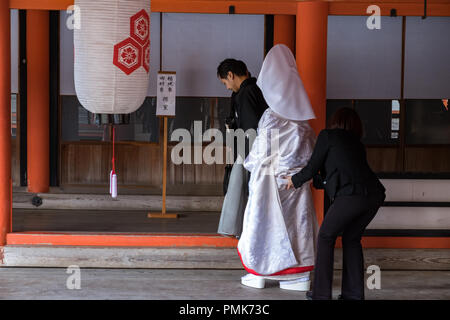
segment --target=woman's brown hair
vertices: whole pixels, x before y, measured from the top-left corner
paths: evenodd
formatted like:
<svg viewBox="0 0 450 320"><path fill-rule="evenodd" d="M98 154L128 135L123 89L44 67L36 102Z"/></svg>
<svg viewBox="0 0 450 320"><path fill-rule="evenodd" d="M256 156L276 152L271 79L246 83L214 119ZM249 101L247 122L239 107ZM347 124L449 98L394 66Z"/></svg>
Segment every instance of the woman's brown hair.
<svg viewBox="0 0 450 320"><path fill-rule="evenodd" d="M337 110L333 115L330 121L329 126L330 129L334 129L337 128L347 130L355 134L359 138L361 139L363 132L363 128L362 123L359 116L356 111L348 107L344 107Z"/></svg>

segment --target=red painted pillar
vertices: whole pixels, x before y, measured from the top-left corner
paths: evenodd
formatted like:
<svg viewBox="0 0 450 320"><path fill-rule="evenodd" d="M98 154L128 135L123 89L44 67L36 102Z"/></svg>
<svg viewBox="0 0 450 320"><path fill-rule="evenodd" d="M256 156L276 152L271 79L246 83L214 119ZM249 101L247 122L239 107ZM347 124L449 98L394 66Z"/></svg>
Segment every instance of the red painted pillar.
<svg viewBox="0 0 450 320"><path fill-rule="evenodd" d="M317 119L309 121L317 135L326 125L326 88L327 38L328 2L309 2L298 2L297 6L296 29L296 59L299 72L315 113ZM313 189L313 194L316 211L320 224L323 219L324 209L323 200L324 192Z"/></svg>
<svg viewBox="0 0 450 320"><path fill-rule="evenodd" d="M0 246L6 245L6 236L11 230L12 191L11 187L12 183L11 178L11 57L10 34L10 16L9 1L0 1Z"/></svg>
<svg viewBox="0 0 450 320"><path fill-rule="evenodd" d="M296 15L274 15L274 45L279 44L284 44L290 48L295 56L295 49L296 27Z"/></svg>
<svg viewBox="0 0 450 320"><path fill-rule="evenodd" d="M49 81L49 12L45 10L27 10L27 120L27 166L28 188L28 192L40 193L49 191Z"/></svg>

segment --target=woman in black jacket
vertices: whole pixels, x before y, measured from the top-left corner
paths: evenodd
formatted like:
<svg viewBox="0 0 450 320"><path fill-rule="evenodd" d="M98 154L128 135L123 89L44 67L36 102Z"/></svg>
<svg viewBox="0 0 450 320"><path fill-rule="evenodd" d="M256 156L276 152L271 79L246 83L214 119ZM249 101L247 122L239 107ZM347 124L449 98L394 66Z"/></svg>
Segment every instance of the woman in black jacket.
<svg viewBox="0 0 450 320"><path fill-rule="evenodd" d="M322 130L319 135L312 155L306 167L291 177L287 177L288 181L287 190L293 187L297 188L314 177L314 185L322 184L332 203L325 216L319 231L315 272L312 292L308 296L313 299L332 299L332 289L335 238L342 233L343 261L343 269L341 295L341 299L364 299L364 265L361 238L365 229L374 217L385 198L385 189L368 165L364 146L361 142L362 130L361 120L355 111L349 108L341 108L333 116L330 123L330 129Z"/></svg>

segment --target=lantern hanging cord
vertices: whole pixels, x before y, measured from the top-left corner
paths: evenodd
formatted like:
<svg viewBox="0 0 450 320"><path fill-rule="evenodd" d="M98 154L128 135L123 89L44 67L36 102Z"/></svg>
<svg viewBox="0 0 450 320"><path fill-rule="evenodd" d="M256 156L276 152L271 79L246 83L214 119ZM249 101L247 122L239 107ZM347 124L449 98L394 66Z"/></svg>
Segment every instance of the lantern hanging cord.
<svg viewBox="0 0 450 320"><path fill-rule="evenodd" d="M114 125L112 126L113 132L113 138L112 140L113 144L112 161L112 173L115 174L115 129Z"/></svg>

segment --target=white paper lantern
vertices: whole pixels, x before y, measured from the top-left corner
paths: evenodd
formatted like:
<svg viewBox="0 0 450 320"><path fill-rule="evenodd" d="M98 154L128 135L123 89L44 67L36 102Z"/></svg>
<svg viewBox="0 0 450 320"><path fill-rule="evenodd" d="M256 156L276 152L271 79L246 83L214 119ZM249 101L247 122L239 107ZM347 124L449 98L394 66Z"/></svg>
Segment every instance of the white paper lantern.
<svg viewBox="0 0 450 320"><path fill-rule="evenodd" d="M83 107L93 113L121 114L135 112L142 104L146 96L149 82L150 42L150 0L75 0L75 5L79 7L80 28L74 30L74 77L76 94Z"/></svg>

